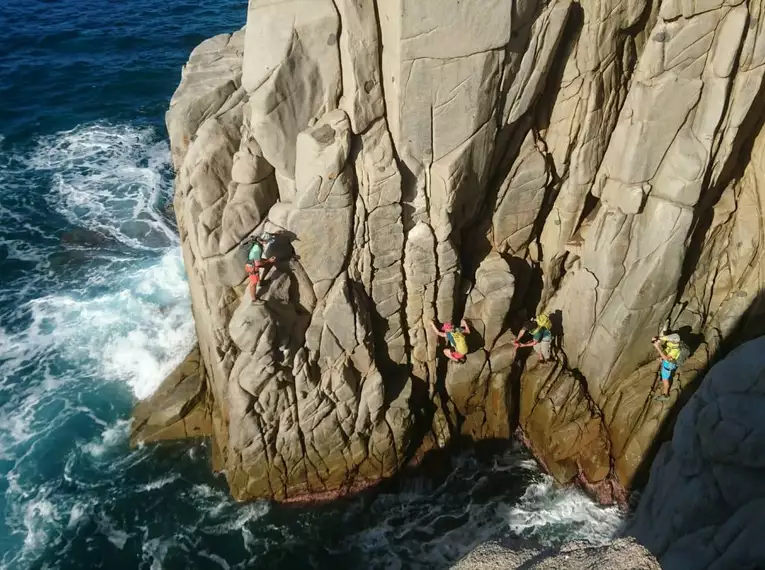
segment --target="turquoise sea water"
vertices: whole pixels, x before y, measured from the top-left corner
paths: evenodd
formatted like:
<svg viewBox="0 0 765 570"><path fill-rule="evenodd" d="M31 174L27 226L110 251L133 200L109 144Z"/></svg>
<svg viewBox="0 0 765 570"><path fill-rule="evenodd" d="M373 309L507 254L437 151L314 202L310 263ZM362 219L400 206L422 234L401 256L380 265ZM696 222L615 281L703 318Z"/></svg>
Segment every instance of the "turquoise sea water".
<svg viewBox="0 0 765 570"><path fill-rule="evenodd" d="M9 569L78 568L440 568L495 532L512 532L554 543L569 538L604 539L621 521L617 511L597 508L575 490L556 490L519 449L483 456L468 454L455 458L444 474L411 475L355 498L313 508L286 508L258 502L241 505L230 500L223 477L211 475L206 444L128 449L129 415L135 399L148 396L195 342L188 295L173 219L165 213L173 187L163 116L189 51L204 38L240 27L245 22L245 1L139 0L3 0L0 13L0 191L0 514L0 567Z"/></svg>

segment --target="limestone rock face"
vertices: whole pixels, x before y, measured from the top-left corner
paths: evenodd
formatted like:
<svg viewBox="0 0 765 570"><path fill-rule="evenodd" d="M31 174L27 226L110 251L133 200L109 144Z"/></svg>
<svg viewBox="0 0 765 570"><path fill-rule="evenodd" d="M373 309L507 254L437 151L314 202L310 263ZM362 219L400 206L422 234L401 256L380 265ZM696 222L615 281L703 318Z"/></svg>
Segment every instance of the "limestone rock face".
<svg viewBox="0 0 765 570"><path fill-rule="evenodd" d="M671 442L663 445L652 467L649 483L627 531L656 555L664 569L749 568L761 567L765 556L762 535L765 529L765 421L762 411L765 400L765 339L761 338L744 344L712 368L697 391L680 413Z"/></svg>
<svg viewBox="0 0 765 570"><path fill-rule="evenodd" d="M761 1L649 2L642 0L484 0L480 6L457 0L249 0L246 29L205 41L192 53L166 117L177 175L175 204L192 301L215 450L235 496L297 501L334 496L372 485L430 449L463 439L510 438L517 430L559 482L580 481L607 501L631 486L673 411L685 402L707 365L741 340L762 331L759 292L765 280L762 202L765 135L761 135L765 46ZM649 339L668 321L693 333L695 352L676 377L668 403L652 400L658 365ZM537 366L528 349L516 351L513 341L523 318L543 310L553 314L557 365ZM264 230L280 236L267 253L277 258L251 302L244 269L247 239ZM464 319L472 326L466 363L447 362L429 323Z"/></svg>

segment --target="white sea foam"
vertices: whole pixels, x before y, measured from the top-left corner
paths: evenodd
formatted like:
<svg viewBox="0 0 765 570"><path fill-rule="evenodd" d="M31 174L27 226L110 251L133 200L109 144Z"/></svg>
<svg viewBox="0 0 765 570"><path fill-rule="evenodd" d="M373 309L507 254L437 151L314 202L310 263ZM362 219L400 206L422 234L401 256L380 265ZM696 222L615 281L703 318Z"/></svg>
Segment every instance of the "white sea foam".
<svg viewBox="0 0 765 570"><path fill-rule="evenodd" d="M149 128L101 124L86 126L41 139L31 154L13 157L11 169L0 167L0 186L20 197L0 206L0 225L14 229L28 223L19 212L38 215L35 204L18 203L26 199L19 182L25 176L52 181L46 200L75 227L96 231L120 244L118 253L96 249L81 265L53 271L48 261L50 254L61 253L57 236L42 235L32 226L17 234L0 232L0 255L36 263L34 269L19 270L11 287L0 289L3 310L0 336L0 459L14 463L6 475L6 523L19 544L2 556L2 565L34 560L67 528L75 528L91 516L99 493L89 495L90 482L82 482L82 466L103 474L140 460L140 454L122 458L110 455L112 451L126 446L130 422L113 418L109 402L97 404L91 393L99 389L107 396L112 388L146 398L194 345L194 332L178 240L160 208L169 195L169 150ZM123 549L133 530L100 515L96 524L113 544ZM51 470L47 484L40 485L36 465L45 466L50 449L63 470L59 476ZM146 492L155 491L178 477L174 475L144 484ZM73 486L83 491L75 496L64 490ZM61 439L70 430L74 427L71 442ZM59 455L59 440L65 445Z"/></svg>
<svg viewBox="0 0 765 570"><path fill-rule="evenodd" d="M621 528L624 520L622 511L616 507L602 507L596 504L580 490L572 487L562 488L556 486L553 479L546 475L540 475L540 480L528 486L522 498L517 504L504 507L508 527L513 533L526 538L532 538L544 545L552 545L560 543L562 539L569 540L584 540L598 545L614 538Z"/></svg>
<svg viewBox="0 0 765 570"><path fill-rule="evenodd" d="M169 250L156 265L123 274L119 282L124 288L89 297L85 295L62 293L45 295L31 301L22 308L32 319L25 331L10 338L0 336L0 348L8 344L8 353L17 366L32 359L53 358L64 353L68 360L76 360L96 377L127 382L139 399L149 396L164 378L187 354L194 342L194 330L178 250Z"/></svg>
<svg viewBox="0 0 765 570"><path fill-rule="evenodd" d="M112 449L127 442L130 425L130 421L125 419L116 421L113 425L105 427L99 438L84 445L83 450L94 458L101 458Z"/></svg>
<svg viewBox="0 0 765 570"><path fill-rule="evenodd" d="M6 360L0 366L0 372L9 373L35 359L39 361L65 354L67 359L85 362L92 375L125 381L139 398L147 397L191 348L194 335L184 274L176 235L158 208L170 192L168 184L169 150L165 142L157 142L153 129L122 125L93 124L41 138L32 154L15 160L30 169L51 172L54 190L48 194L55 207L76 226L95 230L138 249L162 249L166 253L156 260L128 263L118 260L93 267L77 282L66 282L66 276L51 275L47 287L16 311L32 318L25 331L13 335L0 328L0 351ZM26 255L31 246L6 245L15 257L40 260L42 254ZM0 219L15 215L13 211L0 210ZM144 224L150 230L135 232L136 224Z"/></svg>
<svg viewBox="0 0 765 570"><path fill-rule="evenodd" d="M370 568L423 568L446 567L481 543L497 536L513 535L536 540L547 546L557 546L569 540L586 540L593 543L602 543L612 538L620 528L623 516L617 508L600 508L577 489L558 487L549 476L540 473L538 465L518 448L496 458L493 469L477 463L472 455L464 455L456 459L449 477L435 488L423 477L408 482L404 491L378 495L371 504L353 503L345 507L344 518L349 522L368 515L375 523L349 533L347 540L331 551L340 554L358 545L366 551L378 553ZM513 486L530 479L530 484L520 497L514 498L512 487L506 497L498 486L504 480Z"/></svg>
<svg viewBox="0 0 765 570"><path fill-rule="evenodd" d="M42 546L47 542L49 534L48 532L51 525L55 521L56 513L56 509L53 503L46 498L36 498L26 503L23 519L23 525L26 532L24 539L24 546L26 550L33 550Z"/></svg>
<svg viewBox="0 0 765 570"><path fill-rule="evenodd" d="M152 538L143 541L142 548L142 560L144 563L143 567L148 563L150 570L162 570L165 556L167 555L168 549L171 544L170 542L159 538Z"/></svg>
<svg viewBox="0 0 765 570"><path fill-rule="evenodd" d="M265 501L256 501L239 506L235 512L236 516L220 524L215 524L201 529L211 534L226 534L231 531L240 531L246 524L259 519L268 513L270 509L269 504ZM227 498L225 502L220 504L217 513L222 512L223 508L230 508L231 504Z"/></svg>
<svg viewBox="0 0 765 570"><path fill-rule="evenodd" d="M192 487L191 491L194 496L201 499L215 498L219 499L224 497L223 493L219 492L221 491L213 488L208 485L202 484L197 484Z"/></svg>
<svg viewBox="0 0 765 570"><path fill-rule="evenodd" d="M180 479L180 474L174 473L157 479L150 482L139 487L140 491L154 491L159 489Z"/></svg>
<svg viewBox="0 0 765 570"><path fill-rule="evenodd" d="M8 239L0 237L0 252L4 252L6 259L11 259L29 262L39 262L45 259L45 253L38 248L22 240L16 239Z"/></svg>
<svg viewBox="0 0 765 570"><path fill-rule="evenodd" d="M72 529L77 527L87 516L87 511L92 506L88 503L81 502L77 502L71 506L68 523L67 524L67 529Z"/></svg>
<svg viewBox="0 0 765 570"><path fill-rule="evenodd" d="M100 232L134 248L153 249L166 247L178 240L156 207L162 194L167 191L167 177L163 177L163 171L170 166L168 143L157 141L153 129L148 127L140 128L128 125L92 124L40 139L37 148L26 160L29 167L52 173L54 191L48 195L52 205L64 214L73 225Z"/></svg>
<svg viewBox="0 0 765 570"><path fill-rule="evenodd" d="M97 520L97 526L99 531L113 544L119 549L122 550L130 536L127 532L117 527L117 525L108 516L100 515Z"/></svg>

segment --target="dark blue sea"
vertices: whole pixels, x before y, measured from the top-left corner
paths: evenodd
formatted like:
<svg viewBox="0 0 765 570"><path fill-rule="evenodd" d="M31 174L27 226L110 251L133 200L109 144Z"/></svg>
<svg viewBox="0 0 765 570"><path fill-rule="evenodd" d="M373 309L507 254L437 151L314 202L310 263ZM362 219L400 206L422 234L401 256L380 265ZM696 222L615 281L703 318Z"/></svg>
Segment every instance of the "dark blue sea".
<svg viewBox="0 0 765 570"><path fill-rule="evenodd" d="M229 498L223 477L211 474L207 444L174 444L130 450L128 443L131 409L136 399L148 396L195 343L188 293L170 204L173 178L163 117L190 50L205 38L243 26L247 2L230 0L0 0L0 417L0 565L3 569L384 568L443 568L494 533L507 532L553 544L569 538L608 539L621 522L618 511L597 508L577 491L556 489L521 450L455 456L444 471L411 474L357 497L311 508L285 508L262 501L239 505Z"/></svg>

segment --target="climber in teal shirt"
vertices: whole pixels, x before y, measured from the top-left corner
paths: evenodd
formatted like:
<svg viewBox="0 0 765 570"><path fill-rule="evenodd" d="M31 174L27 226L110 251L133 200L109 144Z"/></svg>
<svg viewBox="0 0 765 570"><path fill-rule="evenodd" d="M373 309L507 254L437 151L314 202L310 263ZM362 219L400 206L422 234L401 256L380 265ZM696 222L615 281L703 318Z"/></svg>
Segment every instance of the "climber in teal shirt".
<svg viewBox="0 0 765 570"><path fill-rule="evenodd" d="M273 256L267 259L263 259L264 247L270 244L274 240L272 235L264 232L263 234L256 236L248 252L248 262L245 267L249 280L249 289L252 301L254 303L257 299L256 293L258 284L261 279L261 269L264 269L262 277L264 277L268 269L277 260Z"/></svg>

